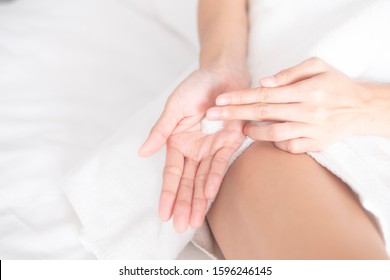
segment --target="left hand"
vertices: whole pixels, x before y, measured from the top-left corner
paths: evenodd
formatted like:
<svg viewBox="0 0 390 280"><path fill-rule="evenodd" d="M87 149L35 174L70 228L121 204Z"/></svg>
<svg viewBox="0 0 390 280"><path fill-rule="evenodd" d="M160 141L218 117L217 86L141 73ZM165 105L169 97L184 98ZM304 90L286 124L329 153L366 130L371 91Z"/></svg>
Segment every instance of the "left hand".
<svg viewBox="0 0 390 280"><path fill-rule="evenodd" d="M217 106L208 110L207 118L211 120L233 120L231 119L274 122L258 126L248 123L243 131L254 140L273 141L278 148L293 153L303 153L313 151L320 151L330 144L348 135L355 134L361 134L367 122L369 95L364 83L353 80L318 58L311 58L296 66L285 70L271 77L260 79L260 87L256 88L222 94L216 100Z"/></svg>

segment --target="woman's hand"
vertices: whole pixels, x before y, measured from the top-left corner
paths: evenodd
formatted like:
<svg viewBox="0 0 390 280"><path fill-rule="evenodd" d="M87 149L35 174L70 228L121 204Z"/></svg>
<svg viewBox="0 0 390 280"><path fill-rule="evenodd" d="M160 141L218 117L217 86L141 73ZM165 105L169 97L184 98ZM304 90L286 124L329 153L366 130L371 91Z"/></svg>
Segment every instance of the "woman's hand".
<svg viewBox="0 0 390 280"><path fill-rule="evenodd" d="M209 109L206 117L211 120L240 120L269 121L274 122L260 125L249 124L245 126L244 133L255 140L272 141L281 149L293 153L302 153L312 151L320 151L330 144L347 135L354 134L366 134L369 121L371 96L366 84L351 79L318 58L311 58L296 66L282 71L274 76L261 79L259 88L244 90L220 95L216 100L217 107Z"/></svg>
<svg viewBox="0 0 390 280"><path fill-rule="evenodd" d="M234 90L238 90L248 87L249 80L247 75L235 73L232 71L211 69L213 70L198 70L194 72L180 84L169 98L162 114L152 129L149 136L138 152L142 156L150 156L160 149L163 145L167 144L166 161L163 173L163 183L159 208L160 218L166 222L174 215L174 227L179 232L186 230L189 224L193 227L199 227L204 220L207 204L207 199L213 199L217 193L232 154L239 148L244 139L242 121L234 121L226 122L222 130L212 135L207 135L202 132L201 122L209 108L214 105L215 98L221 93Z"/></svg>

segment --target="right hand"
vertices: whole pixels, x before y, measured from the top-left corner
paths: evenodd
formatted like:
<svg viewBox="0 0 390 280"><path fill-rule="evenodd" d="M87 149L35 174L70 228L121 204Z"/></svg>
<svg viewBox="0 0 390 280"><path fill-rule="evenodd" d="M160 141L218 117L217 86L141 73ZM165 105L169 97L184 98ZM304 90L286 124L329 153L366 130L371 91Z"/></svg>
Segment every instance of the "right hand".
<svg viewBox="0 0 390 280"><path fill-rule="evenodd" d="M248 87L249 83L248 75L235 73L231 71L210 69L201 69L192 73L179 85L168 99L162 114L152 129L149 136L139 150L139 156L150 156L167 144L166 161L163 174L163 183L159 206L160 218L166 222L174 215L174 228L180 232L186 230L189 224L193 227L198 227L203 223L207 205L207 199L213 199L217 193L231 156L240 146L244 139L243 130L243 121L232 121L225 123L225 128L213 135L202 134L201 121L209 108L215 105L215 99L221 93L243 89Z"/></svg>

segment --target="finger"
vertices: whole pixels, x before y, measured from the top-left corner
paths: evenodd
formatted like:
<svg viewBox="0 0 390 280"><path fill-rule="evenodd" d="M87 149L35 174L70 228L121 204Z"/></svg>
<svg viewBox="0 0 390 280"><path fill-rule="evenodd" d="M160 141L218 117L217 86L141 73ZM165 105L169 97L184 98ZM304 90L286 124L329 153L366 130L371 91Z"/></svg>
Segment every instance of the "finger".
<svg viewBox="0 0 390 280"><path fill-rule="evenodd" d="M161 221L167 221L171 218L173 206L176 199L177 191L179 186L180 180L182 176L184 164L184 156L176 149L167 145L166 160L165 165L163 173L163 185L160 197L159 212Z"/></svg>
<svg viewBox="0 0 390 280"><path fill-rule="evenodd" d="M214 199L218 192L224 176L228 167L231 158L236 149L232 147L224 147L218 151L215 155L212 161L209 174L208 175L205 187L205 197L208 199Z"/></svg>
<svg viewBox="0 0 390 280"><path fill-rule="evenodd" d="M256 125L250 124L246 125L244 129L244 133L251 138L255 140L266 141L271 141L276 142L303 137L309 137L311 130L311 126L307 124L303 123L295 122L285 122L281 123L278 123L262 125Z"/></svg>
<svg viewBox="0 0 390 280"><path fill-rule="evenodd" d="M162 114L156 123L151 130L149 135L143 145L138 149L138 154L143 157L149 156L155 153L162 148L165 143L180 120L175 113L173 113L169 106L166 106Z"/></svg>
<svg viewBox="0 0 390 280"><path fill-rule="evenodd" d="M321 144L316 140L315 139L307 138L303 137L305 138L298 138L279 142L275 142L275 146L282 150L286 151L290 153L297 154L309 152L317 152L322 150L323 148Z"/></svg>
<svg viewBox="0 0 390 280"><path fill-rule="evenodd" d="M206 115L209 120L241 120L264 121L289 121L302 122L307 121L308 117L308 112L303 108L301 104L256 104L252 105L240 105L234 106L214 107L208 110Z"/></svg>
<svg viewBox="0 0 390 280"><path fill-rule="evenodd" d="M173 225L177 232L183 232L187 229L189 222L191 211L192 200L194 188L194 178L198 167L198 163L192 159L186 158L185 161L183 174L180 181L179 188L174 208L174 216Z"/></svg>
<svg viewBox="0 0 390 280"><path fill-rule="evenodd" d="M216 100L216 105L220 106L231 105L245 104L262 103L285 103L302 102L303 100L300 90L297 86L291 86L287 87L272 88L264 87L258 87L240 91L225 93L218 96Z"/></svg>
<svg viewBox="0 0 390 280"><path fill-rule="evenodd" d="M212 155L202 161L199 166L195 179L195 186L193 199L192 203L192 207L190 223L191 227L196 228L200 227L204 220L207 208L207 200L205 196L205 188L207 177L209 173L212 160Z"/></svg>
<svg viewBox="0 0 390 280"><path fill-rule="evenodd" d="M261 86L266 87L277 87L292 84L312 77L325 72L329 69L329 65L319 58L317 57L312 57L295 66L281 71L273 76L269 77L262 78L259 82Z"/></svg>

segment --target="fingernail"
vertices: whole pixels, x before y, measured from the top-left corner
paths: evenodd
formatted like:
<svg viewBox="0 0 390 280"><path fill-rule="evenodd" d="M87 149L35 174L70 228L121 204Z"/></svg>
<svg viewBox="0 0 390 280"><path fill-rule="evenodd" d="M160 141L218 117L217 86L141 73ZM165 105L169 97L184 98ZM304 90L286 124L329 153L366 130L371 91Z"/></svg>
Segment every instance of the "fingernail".
<svg viewBox="0 0 390 280"><path fill-rule="evenodd" d="M275 86L277 85L277 81L275 76L270 76L272 77L266 77L261 79L260 82L261 85L266 87L270 87Z"/></svg>
<svg viewBox="0 0 390 280"><path fill-rule="evenodd" d="M206 115L208 119L217 119L221 117L222 115L222 114L221 110L220 110L216 108L211 108L213 109L208 110Z"/></svg>
<svg viewBox="0 0 390 280"><path fill-rule="evenodd" d="M231 103L231 97L229 96L224 95L222 96L217 97L216 101L216 105L227 105Z"/></svg>

